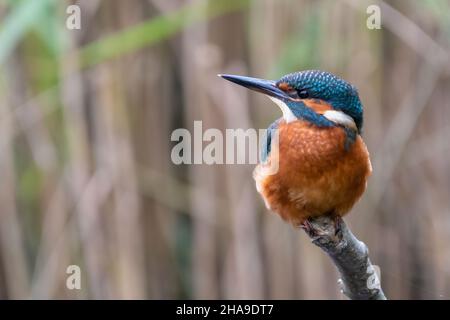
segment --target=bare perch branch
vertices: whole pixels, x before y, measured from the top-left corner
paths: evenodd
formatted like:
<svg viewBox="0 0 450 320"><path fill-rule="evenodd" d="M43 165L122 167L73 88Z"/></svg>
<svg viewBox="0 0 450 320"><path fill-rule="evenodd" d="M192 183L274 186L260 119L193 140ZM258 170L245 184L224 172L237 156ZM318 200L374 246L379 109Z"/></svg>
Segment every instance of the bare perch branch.
<svg viewBox="0 0 450 320"><path fill-rule="evenodd" d="M353 300L387 300L382 290L378 276L373 266L370 261L367 246L356 238L341 218L335 219L328 217L319 217L309 221L310 226L306 232L313 242L330 256L340 273L341 277L340 283L342 287L342 292L348 297Z"/></svg>

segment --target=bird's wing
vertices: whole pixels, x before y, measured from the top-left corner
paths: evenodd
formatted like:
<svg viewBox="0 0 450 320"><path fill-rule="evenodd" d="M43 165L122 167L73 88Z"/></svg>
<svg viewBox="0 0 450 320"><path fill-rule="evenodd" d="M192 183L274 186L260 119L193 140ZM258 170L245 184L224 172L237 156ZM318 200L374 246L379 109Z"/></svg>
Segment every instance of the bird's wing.
<svg viewBox="0 0 450 320"><path fill-rule="evenodd" d="M265 136L262 140L261 149L261 161L262 163L266 162L269 156L271 149L272 138L274 134L274 131L278 129L279 125L282 120L282 118L280 118L275 121L267 128Z"/></svg>

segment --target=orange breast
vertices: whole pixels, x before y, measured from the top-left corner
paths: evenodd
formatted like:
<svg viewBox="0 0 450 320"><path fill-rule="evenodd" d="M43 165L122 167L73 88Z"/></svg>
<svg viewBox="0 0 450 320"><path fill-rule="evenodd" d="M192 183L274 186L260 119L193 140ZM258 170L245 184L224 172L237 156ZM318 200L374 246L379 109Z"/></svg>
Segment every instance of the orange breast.
<svg viewBox="0 0 450 320"><path fill-rule="evenodd" d="M367 180L371 173L371 166L368 151L362 139L359 134L349 150L345 150L344 145L346 136L344 131L341 127L325 128L319 128L305 121L298 120L288 124L282 123L279 128L279 149L274 148L269 157L269 162L279 161L279 167L276 173L270 175L266 173L264 165L258 165L254 173L258 191L262 194L268 208L276 212L284 219L295 225L302 223L305 219L326 214L342 216L348 212L363 193L366 187Z"/></svg>

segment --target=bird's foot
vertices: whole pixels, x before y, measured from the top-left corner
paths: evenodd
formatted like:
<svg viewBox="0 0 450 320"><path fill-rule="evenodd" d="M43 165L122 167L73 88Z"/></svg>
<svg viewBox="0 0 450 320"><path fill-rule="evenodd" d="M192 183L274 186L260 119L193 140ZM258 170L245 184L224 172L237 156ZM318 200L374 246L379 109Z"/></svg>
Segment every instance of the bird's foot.
<svg viewBox="0 0 450 320"><path fill-rule="evenodd" d="M300 224L300 228L301 228L311 237L313 237L317 235L315 229L311 223L310 218L306 219Z"/></svg>
<svg viewBox="0 0 450 320"><path fill-rule="evenodd" d="M333 218L335 232L335 236L337 236L341 231L341 223L342 219L339 217L341 216L335 215Z"/></svg>
<svg viewBox="0 0 450 320"><path fill-rule="evenodd" d="M320 241L327 241L331 240L337 243L342 236L342 217L335 215L327 215L322 217L312 218L308 218L301 222L298 226L304 230L313 241L319 241L319 239L323 239Z"/></svg>

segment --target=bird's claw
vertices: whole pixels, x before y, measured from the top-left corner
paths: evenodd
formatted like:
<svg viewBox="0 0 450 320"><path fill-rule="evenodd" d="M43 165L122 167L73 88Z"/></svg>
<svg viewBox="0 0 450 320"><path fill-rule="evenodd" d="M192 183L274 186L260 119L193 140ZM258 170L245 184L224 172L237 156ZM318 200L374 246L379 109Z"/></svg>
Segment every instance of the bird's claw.
<svg viewBox="0 0 450 320"><path fill-rule="evenodd" d="M300 229L301 227L310 237L314 237L316 235L316 231L312 225L309 219L305 219L300 225Z"/></svg>
<svg viewBox="0 0 450 320"><path fill-rule="evenodd" d="M336 215L333 219L334 223L335 235L336 237L341 231L341 219L340 217Z"/></svg>

